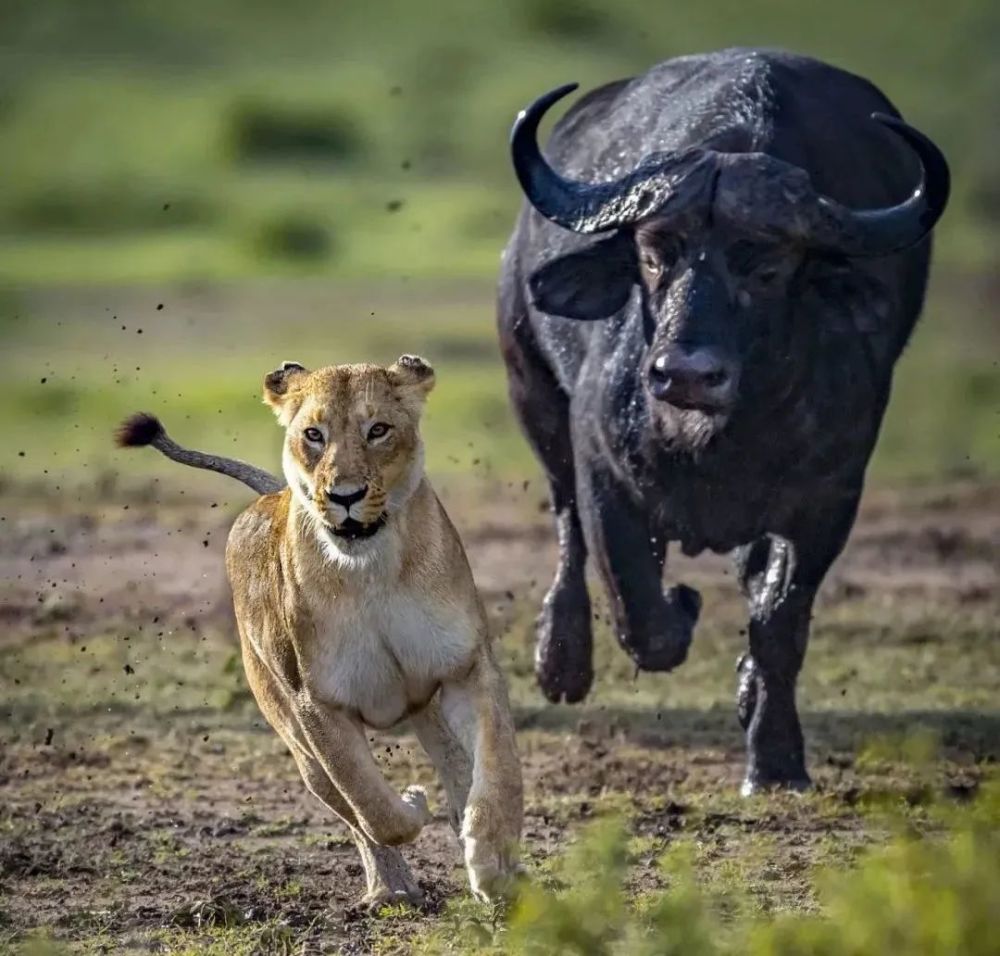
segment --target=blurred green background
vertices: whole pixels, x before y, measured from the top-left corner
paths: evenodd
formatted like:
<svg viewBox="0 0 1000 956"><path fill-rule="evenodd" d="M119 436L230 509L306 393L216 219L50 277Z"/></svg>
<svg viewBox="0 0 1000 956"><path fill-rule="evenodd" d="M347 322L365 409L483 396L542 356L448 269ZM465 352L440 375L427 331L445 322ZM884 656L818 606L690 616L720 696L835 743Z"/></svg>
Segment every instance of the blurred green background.
<svg viewBox="0 0 1000 956"><path fill-rule="evenodd" d="M440 386L428 419L432 467L447 471L481 467L512 476L533 468L507 410L492 321L492 283L520 198L507 159L507 131L517 109L540 92L572 79L587 87L642 70L668 56L737 44L782 46L829 60L875 80L910 120L940 142L954 165L955 200L941 225L930 312L904 364L874 472L891 480L1000 468L998 338L992 315L1000 256L1000 128L995 119L1000 93L1000 7L992 0L917 2L688 2L540 0L338 3L328 0L170 0L4 0L0 6L0 329L3 345L0 415L7 451L2 474L17 481L91 475L120 463L107 446L108 428L137 404L162 413L179 441L238 444L240 453L276 464L278 437L255 397L263 372L285 357L311 363L390 358L421 349L438 365Z"/></svg>

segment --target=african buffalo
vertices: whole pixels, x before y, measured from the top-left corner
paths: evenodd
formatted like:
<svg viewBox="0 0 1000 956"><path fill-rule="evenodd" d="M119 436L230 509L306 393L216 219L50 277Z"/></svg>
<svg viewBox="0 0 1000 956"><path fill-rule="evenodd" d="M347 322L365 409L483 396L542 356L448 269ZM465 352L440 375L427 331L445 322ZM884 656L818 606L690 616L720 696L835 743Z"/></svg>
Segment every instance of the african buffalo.
<svg viewBox="0 0 1000 956"><path fill-rule="evenodd" d="M580 701L592 685L591 607L584 575L588 551L607 589L616 637L640 669L665 672L684 662L701 605L699 593L684 585L662 590L667 542L678 541L683 554L735 551L738 576L749 602L749 649L738 665L738 715L747 735L746 793L768 785L808 786L794 686L804 658L814 596L853 526L865 472L890 392L892 371L922 308L930 253L929 232L947 205L950 173L941 152L906 123L872 83L821 62L773 50L737 49L668 60L639 77L612 83L587 94L557 123L543 158L536 135L543 113L575 86L553 90L519 114L512 132L512 162L527 200L505 253L499 287L498 323L513 405L549 480L560 546L560 564L539 618L535 674L549 700Z"/></svg>

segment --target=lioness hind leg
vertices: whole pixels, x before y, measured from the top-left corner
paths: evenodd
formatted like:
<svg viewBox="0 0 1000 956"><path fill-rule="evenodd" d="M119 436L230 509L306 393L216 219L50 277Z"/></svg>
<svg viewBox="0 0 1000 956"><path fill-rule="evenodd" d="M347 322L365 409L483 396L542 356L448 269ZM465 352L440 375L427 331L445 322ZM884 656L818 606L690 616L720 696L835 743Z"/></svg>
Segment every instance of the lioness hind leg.
<svg viewBox="0 0 1000 956"><path fill-rule="evenodd" d="M487 648L474 667L464 681L446 684L442 690L442 710L446 720L473 758L472 780L461 828L465 859L471 887L476 896L489 902L510 897L522 868L519 863L519 845L523 814L523 797L521 773L505 682Z"/></svg>

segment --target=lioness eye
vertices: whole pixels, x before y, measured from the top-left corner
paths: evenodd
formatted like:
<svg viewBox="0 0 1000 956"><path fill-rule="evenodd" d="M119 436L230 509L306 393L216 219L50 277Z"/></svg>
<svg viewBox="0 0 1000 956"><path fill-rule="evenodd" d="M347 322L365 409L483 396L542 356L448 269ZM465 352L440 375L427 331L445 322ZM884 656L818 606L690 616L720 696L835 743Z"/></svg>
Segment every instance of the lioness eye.
<svg viewBox="0 0 1000 956"><path fill-rule="evenodd" d="M369 441L375 440L384 436L389 432L391 426L386 423L376 422L370 428L367 436Z"/></svg>
<svg viewBox="0 0 1000 956"><path fill-rule="evenodd" d="M305 429L303 433L306 439L315 443L323 443L323 435L320 429L314 427L310 427Z"/></svg>
<svg viewBox="0 0 1000 956"><path fill-rule="evenodd" d="M755 275L756 280L763 284L771 283L778 275L778 269L773 267L765 267L758 270Z"/></svg>

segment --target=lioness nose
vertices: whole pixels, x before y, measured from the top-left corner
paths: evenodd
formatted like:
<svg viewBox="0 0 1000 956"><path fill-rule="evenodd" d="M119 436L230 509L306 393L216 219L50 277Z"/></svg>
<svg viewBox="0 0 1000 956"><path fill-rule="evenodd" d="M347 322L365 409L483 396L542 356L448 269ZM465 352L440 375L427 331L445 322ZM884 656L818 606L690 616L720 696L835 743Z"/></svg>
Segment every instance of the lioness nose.
<svg viewBox="0 0 1000 956"><path fill-rule="evenodd" d="M731 398L735 387L735 367L716 349L703 347L688 349L681 346L672 346L657 356L650 366L648 374L650 390L656 398L681 407L725 405Z"/></svg>
<svg viewBox="0 0 1000 956"><path fill-rule="evenodd" d="M330 501L343 507L349 509L351 505L363 499L367 493L367 485L361 485L352 491L347 489L355 486L340 485L336 485L327 491L327 496Z"/></svg>

